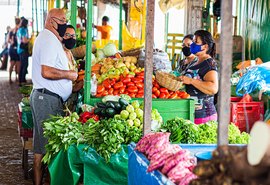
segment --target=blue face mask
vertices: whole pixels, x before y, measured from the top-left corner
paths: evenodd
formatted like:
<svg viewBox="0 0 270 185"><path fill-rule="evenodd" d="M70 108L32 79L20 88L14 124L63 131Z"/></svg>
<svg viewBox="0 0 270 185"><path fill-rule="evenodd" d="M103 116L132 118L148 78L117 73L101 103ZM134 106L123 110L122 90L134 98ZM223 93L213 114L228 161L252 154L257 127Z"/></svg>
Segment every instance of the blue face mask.
<svg viewBox="0 0 270 185"><path fill-rule="evenodd" d="M201 51L202 51L201 48L202 45L197 45L197 44L193 42L190 46L190 50L192 54L195 54Z"/></svg>

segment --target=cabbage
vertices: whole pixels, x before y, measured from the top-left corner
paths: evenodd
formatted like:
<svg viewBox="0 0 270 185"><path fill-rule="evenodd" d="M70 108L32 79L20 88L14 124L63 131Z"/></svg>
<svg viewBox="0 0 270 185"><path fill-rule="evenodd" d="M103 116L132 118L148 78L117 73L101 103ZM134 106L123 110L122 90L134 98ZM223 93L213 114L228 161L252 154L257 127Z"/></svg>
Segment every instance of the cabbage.
<svg viewBox="0 0 270 185"><path fill-rule="evenodd" d="M96 55L98 60L102 59L106 57L102 49L98 49L96 52Z"/></svg>
<svg viewBox="0 0 270 185"><path fill-rule="evenodd" d="M117 52L116 46L114 44L110 43L106 45L103 49L104 54L108 57L111 56L115 55Z"/></svg>

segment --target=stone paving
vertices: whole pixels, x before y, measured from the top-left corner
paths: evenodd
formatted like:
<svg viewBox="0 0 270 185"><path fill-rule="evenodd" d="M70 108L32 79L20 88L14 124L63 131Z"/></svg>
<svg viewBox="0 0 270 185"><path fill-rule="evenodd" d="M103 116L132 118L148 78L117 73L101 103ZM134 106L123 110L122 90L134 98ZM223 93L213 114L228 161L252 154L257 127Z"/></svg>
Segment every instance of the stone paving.
<svg viewBox="0 0 270 185"><path fill-rule="evenodd" d="M9 84L8 75L7 71L0 71L0 132L0 185L31 185L32 183L31 179L25 180L24 177L22 167L22 145L17 129L17 114L18 104L23 96L18 93L18 85L15 83Z"/></svg>

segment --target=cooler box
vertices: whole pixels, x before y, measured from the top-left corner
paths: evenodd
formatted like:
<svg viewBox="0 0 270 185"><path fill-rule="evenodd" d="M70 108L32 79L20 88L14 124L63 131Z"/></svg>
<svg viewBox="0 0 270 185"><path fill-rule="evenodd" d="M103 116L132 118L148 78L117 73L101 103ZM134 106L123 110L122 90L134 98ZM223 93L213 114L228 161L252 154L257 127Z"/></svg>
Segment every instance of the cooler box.
<svg viewBox="0 0 270 185"><path fill-rule="evenodd" d="M254 123L259 120L263 120L264 118L264 102L231 102L231 122L233 122L239 128L241 132L245 131L248 132L250 131Z"/></svg>

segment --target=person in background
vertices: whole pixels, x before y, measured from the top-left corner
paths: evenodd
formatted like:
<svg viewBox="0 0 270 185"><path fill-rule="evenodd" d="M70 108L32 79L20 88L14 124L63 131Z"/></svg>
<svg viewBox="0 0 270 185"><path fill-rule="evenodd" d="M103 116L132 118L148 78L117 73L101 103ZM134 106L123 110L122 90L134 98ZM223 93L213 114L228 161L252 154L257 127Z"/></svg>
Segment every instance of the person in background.
<svg viewBox="0 0 270 185"><path fill-rule="evenodd" d="M62 41L64 49L64 51L65 51L68 58L69 64L69 69L72 70L76 70L76 62L70 50L75 47L76 41L76 37L75 28L71 25L67 25L67 28L64 36Z"/></svg>
<svg viewBox="0 0 270 185"><path fill-rule="evenodd" d="M110 17L104 16L102 19L102 26L98 26L93 24L93 27L97 29L100 33L101 31L101 39L110 40L112 29L112 28L109 24L108 26L109 18Z"/></svg>
<svg viewBox="0 0 270 185"><path fill-rule="evenodd" d="M20 24L20 18L15 18L15 24L16 26L9 32L8 39L8 43L10 44L9 51L10 60L9 75L9 82L12 83L12 78L11 78L14 67L16 68L16 81L17 79L17 75L19 74L20 66L20 60L19 56L17 52L17 39L16 34L19 28Z"/></svg>
<svg viewBox="0 0 270 185"><path fill-rule="evenodd" d="M28 65L28 56L29 58L28 49L29 36L28 31L28 20L22 17L20 27L17 32L17 39L18 43L17 52L19 54L20 58L21 66L20 64L19 81L19 86L20 86L24 83L26 83L26 77Z"/></svg>
<svg viewBox="0 0 270 185"><path fill-rule="evenodd" d="M3 49L1 53L0 54L0 58L2 65L1 63L1 68L0 68L1 70L5 70L7 69L8 53L8 35L10 31L11 27L10 29L10 26L7 26L6 30L7 32L5 34L4 43L2 47Z"/></svg>
<svg viewBox="0 0 270 185"><path fill-rule="evenodd" d="M186 57L182 60L180 60L178 64L176 69L179 73L180 74L184 74L186 70L187 69L191 66L195 64L197 62L198 58L197 59L196 55L192 54L190 50L190 46L192 43L194 35L193 34L189 34L185 36L184 37L182 41L182 49L183 55Z"/></svg>
<svg viewBox="0 0 270 185"><path fill-rule="evenodd" d="M214 104L214 96L218 91L218 81L217 64L214 59L216 48L214 41L211 34L207 31L203 30L199 30L194 33L195 37L192 44L190 45L190 49L191 53L195 54L198 58L197 62L192 65L188 67L183 75L179 77L182 82L186 85L186 91L190 94L191 98L195 98L195 124L205 123L212 120L217 121L217 113Z"/></svg>
<svg viewBox="0 0 270 185"><path fill-rule="evenodd" d="M68 63L68 59L62 45L62 37L64 36L66 29L66 16L64 10L55 8L50 10L45 21L45 29L41 31L35 41L32 56L33 61L32 72L33 90L30 96L30 103L33 119L34 126L33 130L34 134L33 142L34 162L33 168L34 170L34 185L42 185L42 159L45 153L46 153L45 146L48 141L43 134L42 122L54 115L64 115L63 104L69 97L72 92L72 81L76 80L78 75L76 71L72 70L69 70Z"/></svg>

